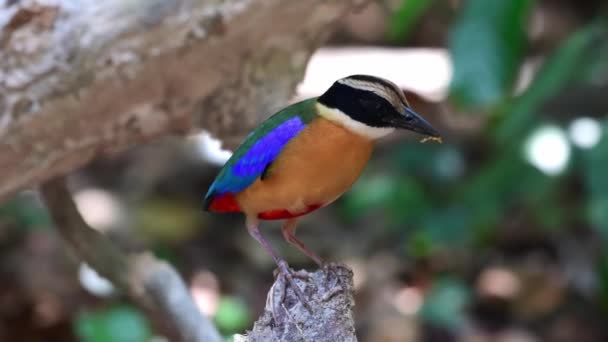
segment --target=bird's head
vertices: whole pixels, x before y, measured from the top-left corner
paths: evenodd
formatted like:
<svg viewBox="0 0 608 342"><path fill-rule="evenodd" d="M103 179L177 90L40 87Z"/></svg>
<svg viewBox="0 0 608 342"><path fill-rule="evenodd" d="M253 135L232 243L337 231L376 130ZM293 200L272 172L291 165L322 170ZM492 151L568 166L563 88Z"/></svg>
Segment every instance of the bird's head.
<svg viewBox="0 0 608 342"><path fill-rule="evenodd" d="M378 77L365 75L353 75L338 80L316 101L320 115L332 121L336 122L357 133L373 139L379 138L392 132L396 129L407 129L434 138L439 138L440 134L422 117L411 108L400 88L392 82Z"/></svg>

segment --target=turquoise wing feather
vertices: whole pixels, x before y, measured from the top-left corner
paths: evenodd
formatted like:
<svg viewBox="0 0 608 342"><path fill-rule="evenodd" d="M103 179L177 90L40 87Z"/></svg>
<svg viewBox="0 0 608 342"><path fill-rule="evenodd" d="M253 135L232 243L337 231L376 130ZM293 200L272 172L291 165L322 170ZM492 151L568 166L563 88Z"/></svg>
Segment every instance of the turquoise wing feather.
<svg viewBox="0 0 608 342"><path fill-rule="evenodd" d="M265 121L253 131L235 151L231 157L226 163L212 184L205 197L205 208L207 209L216 196L228 193L237 193L245 189L254 182L257 178L262 176L264 172L280 153L284 146L304 129L316 116L315 106L316 98L312 98L292 105L280 111Z"/></svg>

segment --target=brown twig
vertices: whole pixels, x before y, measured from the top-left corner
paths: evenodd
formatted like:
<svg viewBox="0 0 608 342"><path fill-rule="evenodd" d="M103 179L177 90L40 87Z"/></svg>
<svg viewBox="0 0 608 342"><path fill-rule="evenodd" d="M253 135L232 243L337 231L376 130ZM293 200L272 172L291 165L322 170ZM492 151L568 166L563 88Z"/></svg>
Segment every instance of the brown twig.
<svg viewBox="0 0 608 342"><path fill-rule="evenodd" d="M148 307L153 304L160 313L171 323L183 341L191 342L221 342L221 337L211 322L201 314L195 305L183 281L173 267L169 264L156 258L151 253L142 253L127 255L120 250L108 239L85 222L77 209L63 177L48 182L41 187L41 193L52 216L58 231L61 236L73 250L77 256L85 261L101 275L111 281L114 285L128 294L143 306Z"/></svg>

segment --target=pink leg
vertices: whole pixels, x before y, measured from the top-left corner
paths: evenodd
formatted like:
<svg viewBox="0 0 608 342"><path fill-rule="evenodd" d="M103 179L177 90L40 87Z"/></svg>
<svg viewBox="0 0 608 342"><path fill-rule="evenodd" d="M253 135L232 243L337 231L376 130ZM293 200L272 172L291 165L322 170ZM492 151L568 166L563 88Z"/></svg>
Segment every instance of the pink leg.
<svg viewBox="0 0 608 342"><path fill-rule="evenodd" d="M285 240L297 248L306 255L314 261L319 267L323 267L323 261L317 254L312 251L303 243L295 237L295 232L297 225L297 218L292 218L285 221L282 227L282 233Z"/></svg>
<svg viewBox="0 0 608 342"><path fill-rule="evenodd" d="M267 253L271 255L277 265L279 270L279 274L285 277L292 288L296 295L305 306L308 307L308 304L302 292L293 279L292 275L287 262L280 257L278 255L267 240L264 238L259 229L259 224L257 220L248 218L247 221L247 228L250 235L257 241L261 244L263 248Z"/></svg>

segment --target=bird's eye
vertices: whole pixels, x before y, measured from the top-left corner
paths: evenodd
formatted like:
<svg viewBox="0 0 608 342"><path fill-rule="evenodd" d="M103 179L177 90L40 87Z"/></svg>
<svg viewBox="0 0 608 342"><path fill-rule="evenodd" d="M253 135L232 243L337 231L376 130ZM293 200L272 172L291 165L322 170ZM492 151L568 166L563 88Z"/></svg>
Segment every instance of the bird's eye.
<svg viewBox="0 0 608 342"><path fill-rule="evenodd" d="M367 109L371 109L376 110L380 109L381 105L379 102L364 98L358 99L361 106Z"/></svg>

